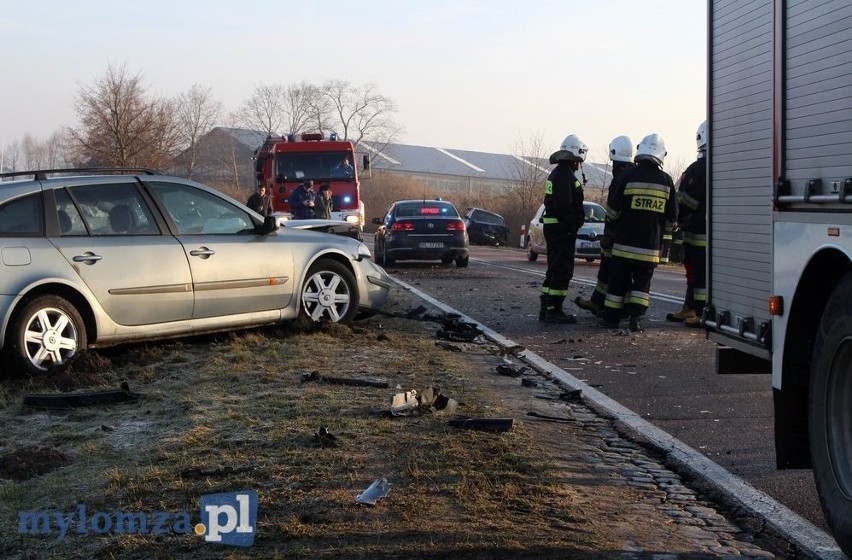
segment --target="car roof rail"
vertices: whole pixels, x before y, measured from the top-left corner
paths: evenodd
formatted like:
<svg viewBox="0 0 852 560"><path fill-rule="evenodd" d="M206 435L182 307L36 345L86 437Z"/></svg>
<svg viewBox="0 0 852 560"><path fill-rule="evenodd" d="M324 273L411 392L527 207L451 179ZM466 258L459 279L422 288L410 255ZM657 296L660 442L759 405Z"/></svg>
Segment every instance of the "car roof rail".
<svg viewBox="0 0 852 560"><path fill-rule="evenodd" d="M39 170L19 171L0 173L0 178L27 176L32 175L34 180L46 180L48 174L69 174L92 173L123 174L134 173L142 173L148 175L159 175L162 173L154 169L146 168L118 167L87 167L83 168L68 168Z"/></svg>

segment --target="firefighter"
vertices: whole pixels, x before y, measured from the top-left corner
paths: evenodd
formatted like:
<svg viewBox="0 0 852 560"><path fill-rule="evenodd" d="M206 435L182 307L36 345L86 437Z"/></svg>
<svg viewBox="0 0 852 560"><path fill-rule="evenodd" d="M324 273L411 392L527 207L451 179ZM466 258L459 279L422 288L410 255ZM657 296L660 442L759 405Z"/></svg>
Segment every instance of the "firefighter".
<svg viewBox="0 0 852 560"><path fill-rule="evenodd" d="M614 182L609 192L606 206L608 219L612 221L615 233L610 260L610 274L599 326L616 329L623 314L629 316L629 329L633 332L643 332L642 319L650 305L650 285L654 270L660 260L662 238L665 230L671 230L677 219L676 193L673 180L662 168L666 152L664 141L658 134L649 134L638 144L635 159L636 166L623 171Z"/></svg>
<svg viewBox="0 0 852 560"><path fill-rule="evenodd" d="M584 201L583 184L575 175L586 156L588 148L576 135L572 134L566 137L558 150L550 156L550 163L556 165L545 182L544 211L541 218L548 255L548 264L541 290L539 320L549 323L576 323L576 317L565 313L562 308L573 275L577 232L584 222L583 199Z"/></svg>
<svg viewBox="0 0 852 560"><path fill-rule="evenodd" d="M701 315L707 300L706 279L706 249L707 245L706 196L706 153L708 133L706 120L698 127L696 138L698 153L697 159L684 172L680 180L677 196L679 223L683 238L684 257L683 261L687 282L686 296L683 309L676 313L668 314L666 318L671 321L682 322L691 327L701 327Z"/></svg>
<svg viewBox="0 0 852 560"><path fill-rule="evenodd" d="M603 308L609 277L609 261L611 254L611 241L614 237L613 224L607 218L601 244L601 256L596 285L590 299L583 299L578 296L574 301L578 307L590 311L595 315ZM623 170L633 166L633 146L631 140L626 136L618 136L609 143L609 156L612 163L612 178L609 189Z"/></svg>

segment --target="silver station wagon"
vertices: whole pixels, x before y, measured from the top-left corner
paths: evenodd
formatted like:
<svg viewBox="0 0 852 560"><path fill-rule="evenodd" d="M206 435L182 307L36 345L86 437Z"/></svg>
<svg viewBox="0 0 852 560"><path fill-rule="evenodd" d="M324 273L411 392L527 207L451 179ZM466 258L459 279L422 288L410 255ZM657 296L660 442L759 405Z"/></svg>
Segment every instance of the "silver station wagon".
<svg viewBox="0 0 852 560"><path fill-rule="evenodd" d="M0 194L0 342L4 355L4 371L38 372L61 366L82 349L135 341L234 329L294 319L302 314L316 321L351 322L359 312L367 315L383 306L391 286L386 272L372 261L370 252L362 242L342 236L278 227L274 217L264 218L216 190L198 183L145 170L81 169L75 170L1 173Z"/></svg>

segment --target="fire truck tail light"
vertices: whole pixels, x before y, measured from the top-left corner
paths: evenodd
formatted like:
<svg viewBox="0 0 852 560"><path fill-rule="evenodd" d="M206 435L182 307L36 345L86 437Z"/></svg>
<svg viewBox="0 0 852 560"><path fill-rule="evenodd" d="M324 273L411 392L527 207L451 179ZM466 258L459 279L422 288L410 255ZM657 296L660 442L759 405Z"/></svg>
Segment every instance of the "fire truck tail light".
<svg viewBox="0 0 852 560"><path fill-rule="evenodd" d="M409 221L402 221L394 223L391 229L393 231L414 231L414 223Z"/></svg>
<svg viewBox="0 0 852 560"><path fill-rule="evenodd" d="M446 229L449 231L465 231L465 225L463 221L459 220L460 221L453 221L448 223Z"/></svg>
<svg viewBox="0 0 852 560"><path fill-rule="evenodd" d="M774 295L769 297L768 302L768 306L770 315L777 316L782 316L784 311L783 306L783 296Z"/></svg>

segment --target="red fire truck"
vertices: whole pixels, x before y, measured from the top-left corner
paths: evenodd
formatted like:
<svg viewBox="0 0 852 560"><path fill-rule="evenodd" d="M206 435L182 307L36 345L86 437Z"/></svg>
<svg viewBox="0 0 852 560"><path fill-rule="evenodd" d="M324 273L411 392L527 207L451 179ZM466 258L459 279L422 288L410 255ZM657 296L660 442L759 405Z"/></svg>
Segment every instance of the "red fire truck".
<svg viewBox="0 0 852 560"><path fill-rule="evenodd" d="M364 208L360 195L360 185L355 164L355 147L351 141L338 139L333 133L327 138L320 133L282 136L269 135L262 146L255 151L255 169L258 182L266 185L275 212L292 218L288 201L291 193L307 180L313 180L316 187L327 183L331 186L333 205L332 219L358 224L363 229L364 221Z"/></svg>

